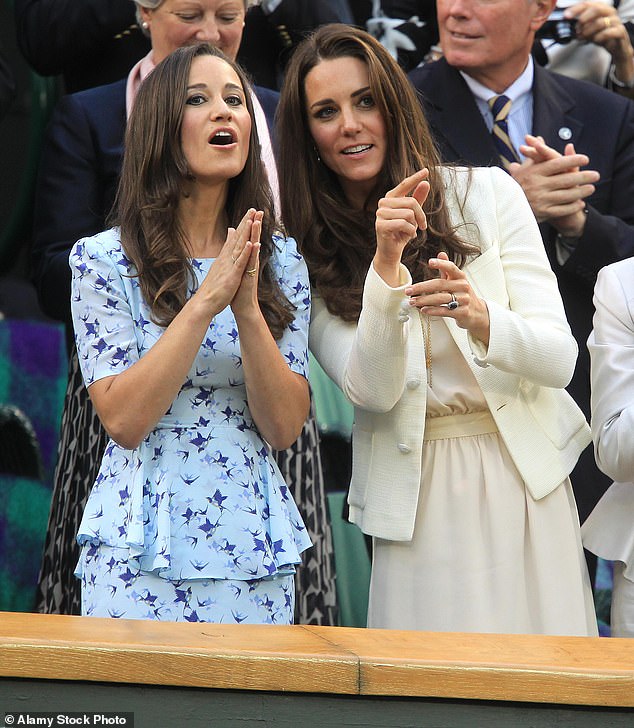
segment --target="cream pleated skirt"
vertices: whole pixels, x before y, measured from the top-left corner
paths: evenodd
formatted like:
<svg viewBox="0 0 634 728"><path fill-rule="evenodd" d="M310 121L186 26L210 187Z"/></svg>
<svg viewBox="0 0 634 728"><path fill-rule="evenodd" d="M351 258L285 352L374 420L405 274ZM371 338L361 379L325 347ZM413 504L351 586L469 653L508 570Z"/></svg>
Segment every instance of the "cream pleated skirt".
<svg viewBox="0 0 634 728"><path fill-rule="evenodd" d="M432 386L428 388L428 408L421 483L412 542L396 542L375 538L368 615L368 627L412 630L549 634L594 636L598 633L591 588L582 547L577 510L569 479L538 502L530 496L488 412L483 395L442 320L432 320Z"/></svg>

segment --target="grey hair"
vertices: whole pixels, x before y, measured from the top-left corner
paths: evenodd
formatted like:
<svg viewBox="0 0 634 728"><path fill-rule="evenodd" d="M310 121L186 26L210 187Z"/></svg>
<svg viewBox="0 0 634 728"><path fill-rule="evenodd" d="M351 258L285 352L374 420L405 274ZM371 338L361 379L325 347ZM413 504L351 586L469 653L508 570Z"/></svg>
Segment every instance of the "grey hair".
<svg viewBox="0 0 634 728"><path fill-rule="evenodd" d="M136 14L137 24L144 34L148 36L150 35L147 29L143 28L140 8L143 7L149 10L156 10L165 0L132 0L136 6ZM248 7L257 3L252 0L243 0L245 11L249 8Z"/></svg>

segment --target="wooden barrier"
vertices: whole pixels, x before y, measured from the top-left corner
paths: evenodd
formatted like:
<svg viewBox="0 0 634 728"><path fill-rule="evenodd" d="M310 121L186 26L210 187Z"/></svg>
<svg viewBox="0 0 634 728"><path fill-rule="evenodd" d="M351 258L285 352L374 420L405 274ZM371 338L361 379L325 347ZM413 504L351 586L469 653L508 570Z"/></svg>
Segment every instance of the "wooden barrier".
<svg viewBox="0 0 634 728"><path fill-rule="evenodd" d="M622 639L414 632L302 626L287 627L153 622L0 612L0 720L3 711L128 710L135 714L135 727L252 725L339 726L495 726L550 725L630 727L634 724L634 641Z"/></svg>

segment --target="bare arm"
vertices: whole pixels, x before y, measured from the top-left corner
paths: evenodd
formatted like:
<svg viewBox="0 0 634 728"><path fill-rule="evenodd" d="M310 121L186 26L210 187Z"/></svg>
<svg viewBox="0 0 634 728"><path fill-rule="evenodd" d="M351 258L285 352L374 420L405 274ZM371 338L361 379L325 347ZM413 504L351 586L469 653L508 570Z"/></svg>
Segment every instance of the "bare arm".
<svg viewBox="0 0 634 728"><path fill-rule="evenodd" d="M106 430L115 442L128 449L134 449L153 428L169 408L176 397L198 352L213 317L229 304L239 286L251 254L253 244L249 239L253 214L252 210L246 213L237 230L230 229L225 244L196 293L190 298L154 345L144 356L120 373L94 381L88 389L96 410Z"/></svg>

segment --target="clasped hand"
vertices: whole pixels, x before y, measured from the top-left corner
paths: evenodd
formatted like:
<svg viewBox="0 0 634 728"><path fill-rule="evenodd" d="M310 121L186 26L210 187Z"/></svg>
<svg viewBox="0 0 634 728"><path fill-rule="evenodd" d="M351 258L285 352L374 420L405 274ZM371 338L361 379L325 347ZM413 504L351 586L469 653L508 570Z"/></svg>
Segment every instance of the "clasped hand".
<svg viewBox="0 0 634 728"><path fill-rule="evenodd" d="M221 250L202 283L197 294L209 302L212 317L230 305L236 317L258 308L258 287L260 238L262 226L263 212L249 208L236 228L228 227L226 239Z"/></svg>
<svg viewBox="0 0 634 728"><path fill-rule="evenodd" d="M514 179L521 185L538 222L546 221L553 225L562 235L569 237L580 237L585 227L585 201L595 190L595 184L600 178L599 172L594 170L582 170L590 161L586 155L577 153L572 143L567 144L563 155L547 145L542 137L526 135L526 144L520 146L520 150L525 157L522 163L514 163L510 165L510 172Z"/></svg>

